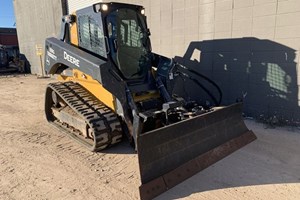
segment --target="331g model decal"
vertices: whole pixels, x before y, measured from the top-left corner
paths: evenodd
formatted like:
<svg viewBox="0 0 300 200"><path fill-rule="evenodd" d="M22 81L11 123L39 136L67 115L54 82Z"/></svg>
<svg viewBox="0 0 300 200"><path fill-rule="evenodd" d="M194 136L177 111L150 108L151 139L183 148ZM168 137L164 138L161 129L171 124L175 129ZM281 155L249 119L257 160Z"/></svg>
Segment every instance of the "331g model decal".
<svg viewBox="0 0 300 200"><path fill-rule="evenodd" d="M47 52L47 57L49 57L56 61L57 61L57 55L56 57L55 52L53 48L49 47L48 51Z"/></svg>

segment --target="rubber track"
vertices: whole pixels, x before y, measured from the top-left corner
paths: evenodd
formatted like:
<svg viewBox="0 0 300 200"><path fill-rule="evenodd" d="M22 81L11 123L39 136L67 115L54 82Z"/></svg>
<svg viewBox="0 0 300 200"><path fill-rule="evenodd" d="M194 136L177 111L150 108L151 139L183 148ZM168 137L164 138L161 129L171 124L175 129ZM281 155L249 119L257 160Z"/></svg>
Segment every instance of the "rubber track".
<svg viewBox="0 0 300 200"><path fill-rule="evenodd" d="M122 130L120 122L116 114L112 110L107 107L89 92L78 83L70 82L57 82L48 84L48 88L56 92L57 95L75 112L84 119L87 124L92 130L90 130L93 135L93 142L91 138L86 139L78 134L79 129L75 131L67 126L63 123L58 120L53 121L53 124L57 127L62 130L73 138L78 141L92 151L98 151L104 149L113 144L120 142L122 137ZM51 97L45 97L50 99Z"/></svg>

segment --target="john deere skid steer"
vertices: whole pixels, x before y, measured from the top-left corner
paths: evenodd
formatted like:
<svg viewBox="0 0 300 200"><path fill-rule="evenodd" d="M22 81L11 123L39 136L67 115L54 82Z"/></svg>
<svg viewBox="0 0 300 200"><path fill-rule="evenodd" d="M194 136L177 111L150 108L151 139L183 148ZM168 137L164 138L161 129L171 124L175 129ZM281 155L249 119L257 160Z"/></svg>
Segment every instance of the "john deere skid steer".
<svg viewBox="0 0 300 200"><path fill-rule="evenodd" d="M149 36L150 32L146 23L145 10L141 6L117 3L99 3L62 17L61 38L48 38L46 42L45 69L48 74L57 74L58 82L49 84L46 90L45 109L47 120L62 131L92 151L98 151L111 146L121 141L123 135L127 136L130 142L137 151L140 169L141 181L140 191L141 199L151 199L254 140L255 136L245 125L242 118L242 103L233 104L229 106L220 106L221 96L220 88L212 81L198 72L192 70L170 59L152 52ZM176 95L174 88L177 78L182 77L191 78L199 89L194 92L203 91L211 97L211 103L203 105ZM204 81L220 93L217 97L204 86Z"/></svg>

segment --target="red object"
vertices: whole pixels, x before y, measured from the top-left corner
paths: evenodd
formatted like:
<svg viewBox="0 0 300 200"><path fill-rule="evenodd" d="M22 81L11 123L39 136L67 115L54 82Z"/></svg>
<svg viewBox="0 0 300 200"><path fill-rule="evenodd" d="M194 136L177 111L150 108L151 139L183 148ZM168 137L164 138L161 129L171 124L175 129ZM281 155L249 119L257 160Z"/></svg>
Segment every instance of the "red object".
<svg viewBox="0 0 300 200"><path fill-rule="evenodd" d="M12 46L16 46L18 45L18 41L16 29L14 28L0 28L0 45Z"/></svg>

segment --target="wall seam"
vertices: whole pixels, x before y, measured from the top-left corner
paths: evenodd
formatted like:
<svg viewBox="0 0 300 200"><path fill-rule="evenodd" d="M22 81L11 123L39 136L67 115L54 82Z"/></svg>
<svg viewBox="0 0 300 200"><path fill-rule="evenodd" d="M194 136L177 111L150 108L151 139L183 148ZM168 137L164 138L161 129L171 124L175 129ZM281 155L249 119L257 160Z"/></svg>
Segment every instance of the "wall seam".
<svg viewBox="0 0 300 200"><path fill-rule="evenodd" d="M273 39L275 42L276 36L277 22L278 14L278 10L279 2L278 1L280 0L277 0L276 2L276 6L275 21L275 25L274 30Z"/></svg>

